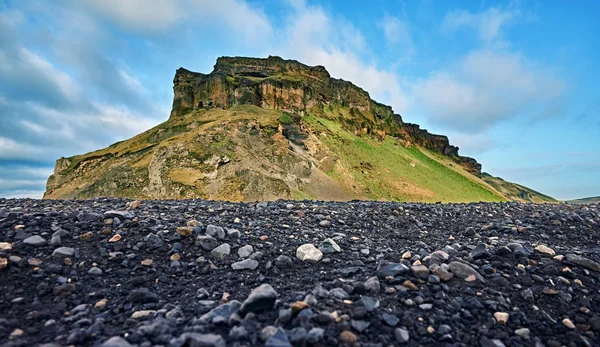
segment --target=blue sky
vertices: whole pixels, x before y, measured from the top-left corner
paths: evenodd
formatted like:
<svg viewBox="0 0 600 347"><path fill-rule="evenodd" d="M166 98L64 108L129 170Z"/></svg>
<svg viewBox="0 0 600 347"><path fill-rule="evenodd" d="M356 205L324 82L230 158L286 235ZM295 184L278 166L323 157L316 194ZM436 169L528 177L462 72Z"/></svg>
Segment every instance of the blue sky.
<svg viewBox="0 0 600 347"><path fill-rule="evenodd" d="M324 65L333 76L351 81L368 91L375 100L391 105L406 121L416 123L434 133L446 134L461 150L461 154L475 157L487 172L524 185L561 199L600 195L600 101L597 96L600 77L600 46L596 43L600 34L599 1L388 1L384 0L358 1L150 0L63 0L54 1L0 0L0 197L41 196L56 159L94 150L134 135L168 119L172 97L172 78L177 67L209 73L218 56L260 56L277 55L312 65Z"/></svg>

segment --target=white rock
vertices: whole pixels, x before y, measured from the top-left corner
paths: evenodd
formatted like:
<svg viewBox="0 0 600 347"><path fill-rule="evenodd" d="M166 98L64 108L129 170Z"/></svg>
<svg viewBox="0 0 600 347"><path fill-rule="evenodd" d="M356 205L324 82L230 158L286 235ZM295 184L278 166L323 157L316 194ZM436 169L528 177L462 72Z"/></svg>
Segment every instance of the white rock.
<svg viewBox="0 0 600 347"><path fill-rule="evenodd" d="M317 262L321 260L323 256L323 253L312 244L304 244L297 248L296 255L297 258L303 261L308 261Z"/></svg>

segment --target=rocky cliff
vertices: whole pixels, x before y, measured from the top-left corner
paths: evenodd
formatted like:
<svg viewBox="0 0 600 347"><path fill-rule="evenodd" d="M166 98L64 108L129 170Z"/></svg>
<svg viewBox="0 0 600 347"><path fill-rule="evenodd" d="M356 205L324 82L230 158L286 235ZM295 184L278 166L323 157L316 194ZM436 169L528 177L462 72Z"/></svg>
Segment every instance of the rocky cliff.
<svg viewBox="0 0 600 347"><path fill-rule="evenodd" d="M481 166L475 159L459 156L457 147L450 145L447 136L430 134L415 124L407 123L389 107L372 100L367 92L350 82L334 78L321 66L307 66L296 61L272 57L264 59L231 57L218 58L212 72L208 74L198 73L181 68L175 73L173 108L167 121L134 137L90 153L58 160L54 173L48 180L45 198L88 198L98 196L116 196L143 199L164 199L197 198L239 201L271 200L283 198L298 199L342 200L363 199L443 202L499 201L512 199L481 179Z"/></svg>
<svg viewBox="0 0 600 347"><path fill-rule="evenodd" d="M479 175L481 171L481 165L471 158L458 156L458 147L450 145L447 136L430 134L415 124L404 123L400 115L394 113L391 107L372 100L367 92L348 81L332 78L323 66L310 67L293 60L285 60L279 57L271 56L265 59L237 57L219 57L211 74L196 73L182 68L177 70L174 80L174 97L171 118L179 117L193 110L212 108L227 108L237 105L251 104L267 109L275 109L302 115L312 110L335 106L350 108L353 117L344 119L343 123L346 128L358 134L375 135L381 138L387 135L394 136L450 157L462 164L472 173Z"/></svg>

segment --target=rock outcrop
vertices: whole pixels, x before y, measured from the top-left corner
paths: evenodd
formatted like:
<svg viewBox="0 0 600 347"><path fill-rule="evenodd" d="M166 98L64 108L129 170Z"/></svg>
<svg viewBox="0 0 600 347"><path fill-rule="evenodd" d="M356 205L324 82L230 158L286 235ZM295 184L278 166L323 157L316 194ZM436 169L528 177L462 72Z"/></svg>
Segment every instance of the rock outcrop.
<svg viewBox="0 0 600 347"><path fill-rule="evenodd" d="M179 68L174 76L174 96L171 114L167 121L134 137L87 154L58 159L53 176L49 177L44 197L52 199L77 199L101 196L115 196L139 199L171 199L194 198L239 201L290 199L310 199L342 201L360 199L442 202L499 201L512 199L490 183L486 183L481 176L481 166L475 159L460 156L457 147L450 144L446 136L431 134L415 124L407 123L388 106L374 101L366 91L348 81L332 78L323 66L308 66L296 61L273 57L263 58L220 57L209 75Z"/></svg>
<svg viewBox="0 0 600 347"><path fill-rule="evenodd" d="M367 92L350 82L340 79L332 78L325 68L321 66L312 67L293 60L285 60L279 57L271 56L265 59L237 57L224 57L218 58L213 70L210 74L192 72L183 68L178 69L174 78L174 97L171 118L180 117L191 111L208 108L227 108L237 105L251 104L268 109L275 109L303 115L312 110L333 106L340 106L349 108L353 117L344 119L344 125L353 132L381 137L388 135L394 136L453 158L474 174L479 175L481 171L481 165L471 158L458 156L458 147L450 145L447 136L430 134L415 124L404 123L400 115L394 113L391 107L372 100Z"/></svg>

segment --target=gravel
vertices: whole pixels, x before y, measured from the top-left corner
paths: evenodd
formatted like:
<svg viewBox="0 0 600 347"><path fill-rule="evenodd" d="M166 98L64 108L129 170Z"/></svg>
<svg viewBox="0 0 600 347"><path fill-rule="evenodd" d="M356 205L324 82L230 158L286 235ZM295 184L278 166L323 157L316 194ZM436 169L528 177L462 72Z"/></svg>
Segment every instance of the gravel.
<svg viewBox="0 0 600 347"><path fill-rule="evenodd" d="M0 346L58 345L109 346L332 346L341 345L382 346L398 345L505 346L600 346L600 209L598 205L532 204L511 203L433 204L366 202L290 202L233 203L196 200L182 201L143 201L134 204L125 199L101 198L83 201L0 200Z"/></svg>

